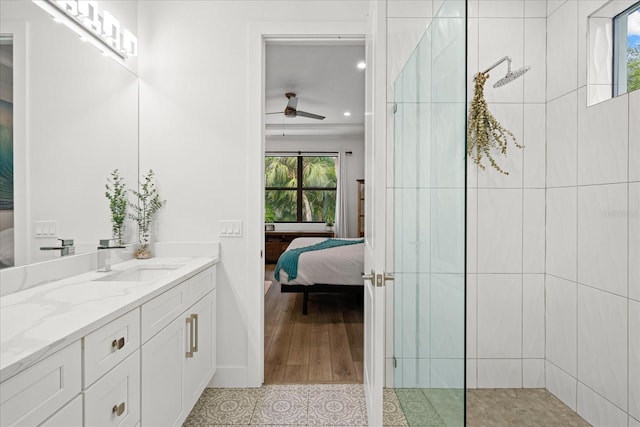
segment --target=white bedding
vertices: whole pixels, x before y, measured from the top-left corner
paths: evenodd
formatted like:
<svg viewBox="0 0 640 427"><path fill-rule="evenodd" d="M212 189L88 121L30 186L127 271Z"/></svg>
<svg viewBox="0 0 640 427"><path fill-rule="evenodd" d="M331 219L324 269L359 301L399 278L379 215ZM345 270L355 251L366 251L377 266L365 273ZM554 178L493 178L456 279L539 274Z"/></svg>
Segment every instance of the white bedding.
<svg viewBox="0 0 640 427"><path fill-rule="evenodd" d="M363 285L362 275L364 268L364 243L305 252L300 255L298 263L298 273L296 279L289 282L285 271L281 269L280 274L280 283L284 285L290 284L303 285L323 284L350 285ZM290 244L287 250L314 245L328 239L313 237L295 238ZM358 239L344 239L348 240L360 240Z"/></svg>

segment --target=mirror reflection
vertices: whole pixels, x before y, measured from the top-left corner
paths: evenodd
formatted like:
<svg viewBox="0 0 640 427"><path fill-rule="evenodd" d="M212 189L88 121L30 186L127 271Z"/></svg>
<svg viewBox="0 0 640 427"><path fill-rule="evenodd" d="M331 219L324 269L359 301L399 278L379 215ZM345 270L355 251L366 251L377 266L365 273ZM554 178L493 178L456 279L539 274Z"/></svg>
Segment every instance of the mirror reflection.
<svg viewBox="0 0 640 427"><path fill-rule="evenodd" d="M101 53L95 46L81 41L77 35L64 25L55 23L47 13L29 0L3 0L0 4L0 188L0 268L23 265L59 257L63 255L96 250L99 240L112 238L109 203L105 195L105 185L112 171L117 169L129 188L135 188L138 174L138 79L135 73L135 60L127 62L126 67ZM105 2L127 27L135 29L135 2ZM125 242L134 241L133 227L126 227ZM47 250L40 248L61 248L69 245L72 239L72 248Z"/></svg>

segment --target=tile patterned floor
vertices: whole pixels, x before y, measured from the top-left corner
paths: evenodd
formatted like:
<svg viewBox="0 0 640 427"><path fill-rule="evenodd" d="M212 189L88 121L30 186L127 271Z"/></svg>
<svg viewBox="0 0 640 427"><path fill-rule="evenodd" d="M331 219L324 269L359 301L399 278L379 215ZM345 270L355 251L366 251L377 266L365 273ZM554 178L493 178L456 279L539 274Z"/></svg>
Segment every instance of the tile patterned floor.
<svg viewBox="0 0 640 427"><path fill-rule="evenodd" d="M367 422L363 386L359 384L315 384L311 385L267 385L260 388L228 389L206 389L182 427L226 426L231 425L258 426L366 426Z"/></svg>
<svg viewBox="0 0 640 427"><path fill-rule="evenodd" d="M367 426L363 385L359 384L314 384L310 385L268 385L261 388L206 389L182 427L247 426ZM479 389L467 391L467 427L588 427L590 425L545 389ZM429 389L384 389L384 426L393 427L431 426L435 427L463 425L461 390Z"/></svg>

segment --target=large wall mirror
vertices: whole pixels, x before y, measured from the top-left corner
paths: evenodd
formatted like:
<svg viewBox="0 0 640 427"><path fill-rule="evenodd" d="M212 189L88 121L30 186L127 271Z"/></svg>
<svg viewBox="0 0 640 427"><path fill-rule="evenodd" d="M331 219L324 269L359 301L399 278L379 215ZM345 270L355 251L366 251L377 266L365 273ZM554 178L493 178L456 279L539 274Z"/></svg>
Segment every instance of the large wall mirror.
<svg viewBox="0 0 640 427"><path fill-rule="evenodd" d="M105 185L113 170L117 168L130 188L135 188L138 175L138 82L134 58L123 64L103 55L93 44L84 42L69 28L53 21L51 16L30 0L1 0L0 7L0 171L0 268L23 265L60 257L62 251L39 249L60 246L58 239L74 239L75 254L96 250L99 240L111 237L110 210L105 194ZM101 1L100 5L105 7L129 29L136 30L136 5L134 1ZM124 238L131 242L135 236L130 230Z"/></svg>

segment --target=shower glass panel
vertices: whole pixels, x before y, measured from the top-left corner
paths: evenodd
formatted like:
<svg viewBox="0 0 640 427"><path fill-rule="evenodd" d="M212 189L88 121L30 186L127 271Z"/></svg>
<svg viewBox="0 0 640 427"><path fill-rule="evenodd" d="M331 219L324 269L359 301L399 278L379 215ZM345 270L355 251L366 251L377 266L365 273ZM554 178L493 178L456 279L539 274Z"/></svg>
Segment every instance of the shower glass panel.
<svg viewBox="0 0 640 427"><path fill-rule="evenodd" d="M409 425L463 426L465 418L465 188L466 155L465 146L466 122L466 1L446 0L434 17L394 84L395 109L394 120L394 180L393 184L394 258L394 391Z"/></svg>

